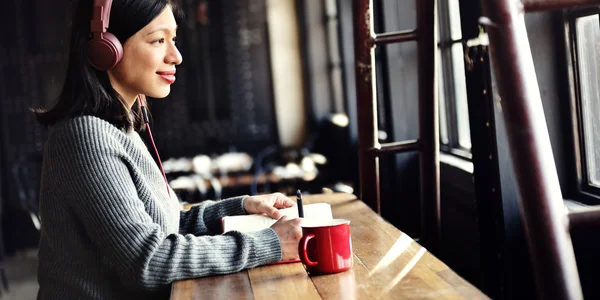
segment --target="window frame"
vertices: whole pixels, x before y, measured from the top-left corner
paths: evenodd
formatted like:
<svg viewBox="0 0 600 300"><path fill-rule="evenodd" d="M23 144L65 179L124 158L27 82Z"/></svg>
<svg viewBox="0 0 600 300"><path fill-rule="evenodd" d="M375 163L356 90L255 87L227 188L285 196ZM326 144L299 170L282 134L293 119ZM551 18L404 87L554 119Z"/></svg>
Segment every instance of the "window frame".
<svg viewBox="0 0 600 300"><path fill-rule="evenodd" d="M440 151L468 160L472 159L471 149L461 146L459 142L459 130L456 93L456 87L454 75L454 69L458 67L465 68L464 61L460 67L453 64L452 47L458 43L462 44L463 54L466 46L463 38L457 40L453 40L450 27L451 23L450 7L448 2L453 0L446 0L438 2L436 26L438 40L436 51L440 51L440 74L443 81L443 95L438 92L440 120ZM447 134L448 141L444 143L442 136L441 123L444 118L446 121ZM442 104L445 111L445 116L442 116ZM465 118L469 119L469 114ZM466 93L464 97L468 97Z"/></svg>
<svg viewBox="0 0 600 300"><path fill-rule="evenodd" d="M575 184L576 188L573 199L588 204L598 204L600 201L600 187L596 187L589 183L586 144L584 130L583 108L581 95L580 72L579 74L577 35L576 21L578 18L595 15L600 15L600 7L594 7L590 8L565 10L563 15L564 25L569 87L573 141L573 150L575 162Z"/></svg>

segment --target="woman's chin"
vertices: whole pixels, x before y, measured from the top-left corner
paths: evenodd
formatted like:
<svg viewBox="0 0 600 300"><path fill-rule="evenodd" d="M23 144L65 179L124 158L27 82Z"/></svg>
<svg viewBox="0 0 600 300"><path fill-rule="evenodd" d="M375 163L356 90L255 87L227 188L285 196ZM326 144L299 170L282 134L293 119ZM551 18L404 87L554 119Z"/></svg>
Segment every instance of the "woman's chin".
<svg viewBox="0 0 600 300"><path fill-rule="evenodd" d="M167 97L170 93L170 87L167 87L169 88L158 90L153 91L150 93L146 93L146 96L157 99L159 99Z"/></svg>

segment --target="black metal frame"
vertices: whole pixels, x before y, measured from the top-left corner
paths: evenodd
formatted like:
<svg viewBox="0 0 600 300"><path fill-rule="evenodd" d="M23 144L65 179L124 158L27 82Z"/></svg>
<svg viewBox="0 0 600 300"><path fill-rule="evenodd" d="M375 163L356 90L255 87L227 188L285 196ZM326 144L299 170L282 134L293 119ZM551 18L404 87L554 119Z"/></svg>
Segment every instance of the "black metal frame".
<svg viewBox="0 0 600 300"><path fill-rule="evenodd" d="M372 29L373 23L372 0L354 0L353 4L356 84L359 146L358 146L361 193L361 198L378 213L381 213L379 157L386 154L418 150L420 154L421 236L421 243L435 254L438 248L441 234L439 167L439 140L438 105L436 96L434 23L435 13L435 0L421 0L417 2L417 30L374 34ZM417 41L418 52L419 128L419 141L380 144L377 138L377 116L375 84L376 84L374 46L409 41Z"/></svg>
<svg viewBox="0 0 600 300"><path fill-rule="evenodd" d="M596 8L587 8L565 11L564 15L566 44L570 93L571 114L572 122L573 148L575 159L575 192L572 198L587 204L596 204L600 203L600 187L596 187L589 184L588 170L583 121L583 111L580 85L577 46L577 35L575 23L577 18L593 15L600 14L600 7Z"/></svg>
<svg viewBox="0 0 600 300"><path fill-rule="evenodd" d="M471 152L474 170L473 174L475 198L477 210L477 221L479 225L482 280L481 289L493 299L506 299L510 293L511 284L507 279L507 275L506 234L500 170L494 109L491 72L491 63L489 55L489 47L482 45L467 48L466 53L472 61L471 68L467 69L465 73L467 85L467 97L472 145ZM460 1L462 40L477 38L483 28L478 22L481 15L481 6L478 0Z"/></svg>

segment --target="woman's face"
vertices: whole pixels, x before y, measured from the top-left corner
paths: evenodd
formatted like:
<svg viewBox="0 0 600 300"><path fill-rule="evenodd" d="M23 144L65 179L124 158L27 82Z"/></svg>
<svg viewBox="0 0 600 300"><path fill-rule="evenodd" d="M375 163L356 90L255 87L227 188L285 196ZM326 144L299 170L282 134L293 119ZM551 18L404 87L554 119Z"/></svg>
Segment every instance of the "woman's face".
<svg viewBox="0 0 600 300"><path fill-rule="evenodd" d="M123 58L113 69L108 71L109 78L113 87L131 107L135 101L138 94L142 94L155 98L165 98L170 92L170 85L175 82L175 69L182 61L182 57L175 44L177 25L171 8L168 4L163 11L151 22L128 39L123 46Z"/></svg>

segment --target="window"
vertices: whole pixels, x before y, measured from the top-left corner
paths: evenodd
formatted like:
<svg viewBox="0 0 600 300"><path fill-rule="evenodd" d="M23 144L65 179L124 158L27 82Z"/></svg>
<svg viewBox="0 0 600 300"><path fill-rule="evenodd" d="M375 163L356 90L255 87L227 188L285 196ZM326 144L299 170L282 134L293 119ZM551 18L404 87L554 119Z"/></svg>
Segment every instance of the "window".
<svg viewBox="0 0 600 300"><path fill-rule="evenodd" d="M598 56L600 52L600 8L591 9L568 12L568 26L571 60L573 89L572 94L574 96L577 119L575 123L576 149L582 167L578 170L579 186L580 192L591 193L600 197L600 147L600 121L598 117L600 113L600 60Z"/></svg>
<svg viewBox="0 0 600 300"><path fill-rule="evenodd" d="M447 0L439 1L438 12L438 49L437 53L438 87L440 119L440 128L441 150L465 157L470 158L471 141L467 100L467 93L465 77L464 54L462 39L459 0Z"/></svg>

